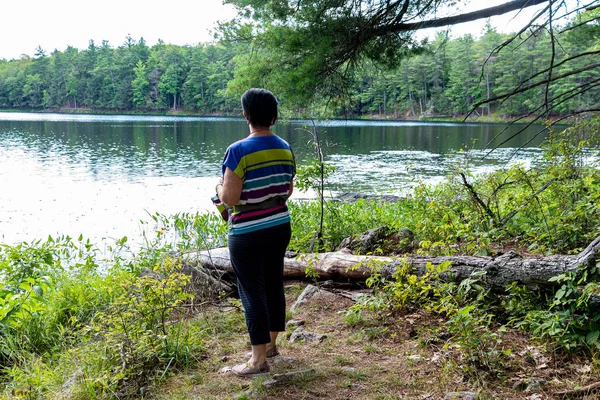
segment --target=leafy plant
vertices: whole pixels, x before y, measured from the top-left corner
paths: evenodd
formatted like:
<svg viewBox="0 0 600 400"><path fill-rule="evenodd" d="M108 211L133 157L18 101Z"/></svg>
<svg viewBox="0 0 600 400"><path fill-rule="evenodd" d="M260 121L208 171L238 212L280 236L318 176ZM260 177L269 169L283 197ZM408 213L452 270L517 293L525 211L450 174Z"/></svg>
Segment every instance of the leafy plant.
<svg viewBox="0 0 600 400"><path fill-rule="evenodd" d="M175 259L168 259L152 268L153 273L142 276L125 276L120 285L122 293L111 305L106 312L100 314L89 327L90 333L95 337L101 339L106 356L113 366L111 381L115 385L131 395L135 394L156 371L189 364L200 354L205 351L201 337L193 337L183 328L185 303L192 296L183 290L189 281L190 277L179 272L180 265Z"/></svg>
<svg viewBox="0 0 600 400"><path fill-rule="evenodd" d="M575 350L579 348L589 348L600 349L600 316L596 311L592 302L592 298L600 293L600 284L598 280L600 269L600 261L589 270L582 269L578 272L571 272L555 276L550 280L561 284L554 294L547 309L537 309L529 312L515 325L529 329L539 338L552 340L567 350Z"/></svg>

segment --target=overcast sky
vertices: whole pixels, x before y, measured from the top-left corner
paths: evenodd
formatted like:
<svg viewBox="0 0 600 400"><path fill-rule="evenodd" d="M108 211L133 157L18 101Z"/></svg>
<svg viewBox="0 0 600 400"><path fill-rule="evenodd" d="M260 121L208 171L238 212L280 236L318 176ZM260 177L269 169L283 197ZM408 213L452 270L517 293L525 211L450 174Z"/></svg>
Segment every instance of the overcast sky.
<svg viewBox="0 0 600 400"><path fill-rule="evenodd" d="M119 46L125 41L125 37L129 34L137 41L142 36L150 47L160 39L167 43L182 45L210 41L213 37L208 33L215 25L216 21L229 19L235 15L233 7L223 5L221 0L175 0L170 2L162 0L104 0L100 2L87 2L78 0L0 0L2 19L0 23L0 58L8 59L19 58L22 54L33 55L39 45L48 53L56 49L62 51L69 45L82 49L86 48L91 38L100 46L102 40L108 40L112 46ZM494 17L491 22L500 32L511 32L517 30L530 19L536 9L544 6L530 7L514 20L510 21L515 13ZM453 36L471 33L476 36L481 33L485 21L481 20L452 27ZM465 9L469 11L501 4L503 0L471 0Z"/></svg>

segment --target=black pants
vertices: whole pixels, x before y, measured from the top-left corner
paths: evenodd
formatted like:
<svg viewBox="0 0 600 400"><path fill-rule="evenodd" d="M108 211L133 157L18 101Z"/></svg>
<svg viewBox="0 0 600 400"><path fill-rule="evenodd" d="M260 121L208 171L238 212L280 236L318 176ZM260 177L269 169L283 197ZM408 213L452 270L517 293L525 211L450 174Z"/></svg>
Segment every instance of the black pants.
<svg viewBox="0 0 600 400"><path fill-rule="evenodd" d="M285 331L285 299L283 283L283 259L291 237L291 228L289 222L269 228L240 235L229 235L228 244L232 265L237 277L239 294L244 307L247 327L252 345L266 344L270 342L270 331L276 332Z"/></svg>

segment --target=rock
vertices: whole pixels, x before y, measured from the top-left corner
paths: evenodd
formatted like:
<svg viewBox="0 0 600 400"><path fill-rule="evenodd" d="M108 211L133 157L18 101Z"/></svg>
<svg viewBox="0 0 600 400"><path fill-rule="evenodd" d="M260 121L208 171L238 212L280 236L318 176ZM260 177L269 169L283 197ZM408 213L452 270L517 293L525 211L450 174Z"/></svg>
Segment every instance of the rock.
<svg viewBox="0 0 600 400"><path fill-rule="evenodd" d="M303 342L308 343L319 344L322 340L326 338L326 335L305 331L303 327L298 327L292 333L290 338L290 342L293 343Z"/></svg>
<svg viewBox="0 0 600 400"><path fill-rule="evenodd" d="M527 397L526 396L526 400L543 400L544 398L541 394L537 393L535 394L533 394Z"/></svg>
<svg viewBox="0 0 600 400"><path fill-rule="evenodd" d="M398 254L412 251L414 239L414 233L410 230L406 228L402 228L397 230L384 226L379 226L361 234L357 237L353 236L343 239L338 249L348 249L355 253L364 254L374 253L380 250L387 254Z"/></svg>
<svg viewBox="0 0 600 400"><path fill-rule="evenodd" d="M515 390L527 392L538 391L542 390L543 381L539 380L535 378L532 378L528 379L520 380L513 385L513 389Z"/></svg>
<svg viewBox="0 0 600 400"><path fill-rule="evenodd" d="M305 370L297 371L281 374L275 374L269 379L263 382L263 387L271 387L286 384L295 379L304 378L314 375L316 371L313 369L307 369Z"/></svg>
<svg viewBox="0 0 600 400"><path fill-rule="evenodd" d="M222 368L217 372L220 374L227 374L232 373L232 367L228 366L226 366Z"/></svg>
<svg viewBox="0 0 600 400"><path fill-rule="evenodd" d="M296 301L289 310L293 313L299 310L299 308L308 303L312 299L330 299L332 300L336 298L335 294L312 285L308 285L304 290L298 297Z"/></svg>
<svg viewBox="0 0 600 400"><path fill-rule="evenodd" d="M290 319L286 324L286 329L292 327L297 327L305 325L305 321L304 320L300 320Z"/></svg>
<svg viewBox="0 0 600 400"><path fill-rule="evenodd" d="M450 392L445 395L445 399L448 400L477 400L480 398L479 397L478 393L474 392Z"/></svg>

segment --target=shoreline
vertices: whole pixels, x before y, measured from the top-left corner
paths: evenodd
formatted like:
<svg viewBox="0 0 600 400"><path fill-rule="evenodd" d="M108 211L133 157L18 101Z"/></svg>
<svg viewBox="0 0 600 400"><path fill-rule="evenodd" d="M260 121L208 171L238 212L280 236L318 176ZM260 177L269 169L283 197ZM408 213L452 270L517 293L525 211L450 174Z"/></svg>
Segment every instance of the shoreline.
<svg viewBox="0 0 600 400"><path fill-rule="evenodd" d="M185 117L208 118L242 118L239 114L217 113L209 114L190 111L148 111L126 110L121 111L113 110L78 109L64 108L57 108L40 110L22 109L6 109L0 108L0 113L54 114L75 115L95 115L118 116L142 116ZM283 116L280 120L309 120L313 118L317 120L383 122L412 122L435 123L476 124L509 124L515 119L522 118L516 115L513 119L494 115L490 118L486 117L471 117L465 121L462 116L453 117L449 116L424 116L413 118L393 118L393 116L364 115L360 116L354 116L347 118L341 116L329 118L327 117L314 117L299 115L295 115L289 118ZM533 125L544 125L546 121L555 121L565 116L558 115L546 120L541 119L533 123ZM514 123L517 124L528 124L536 117L531 117ZM560 125L569 125L574 122L574 118L565 118Z"/></svg>

